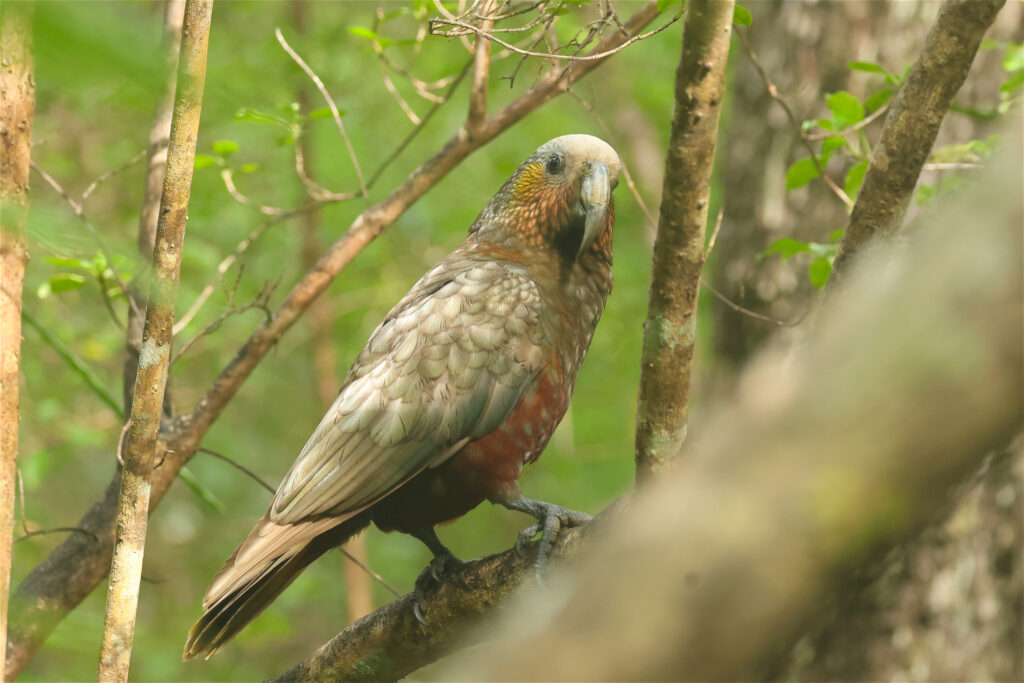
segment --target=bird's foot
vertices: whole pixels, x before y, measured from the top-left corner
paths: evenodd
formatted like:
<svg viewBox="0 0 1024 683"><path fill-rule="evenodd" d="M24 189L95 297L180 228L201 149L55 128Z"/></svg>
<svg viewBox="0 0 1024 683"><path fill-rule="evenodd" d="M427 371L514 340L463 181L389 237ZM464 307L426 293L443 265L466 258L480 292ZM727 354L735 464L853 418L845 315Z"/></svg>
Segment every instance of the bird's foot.
<svg viewBox="0 0 1024 683"><path fill-rule="evenodd" d="M522 530L517 536L514 547L517 554L523 557L527 547L535 536L540 532L540 541L534 568L539 582L541 582L541 573L545 567L559 533L564 529L580 526L593 519L590 515L582 512L571 510L562 506L522 497L505 505L510 508L524 512L535 517L538 522Z"/></svg>
<svg viewBox="0 0 1024 683"><path fill-rule="evenodd" d="M461 567L464 563L453 555L446 547L443 552L437 553L427 566L423 569L415 581L413 593L413 614L417 621L426 627L430 625L423 615L422 600L439 588L445 576L451 572Z"/></svg>

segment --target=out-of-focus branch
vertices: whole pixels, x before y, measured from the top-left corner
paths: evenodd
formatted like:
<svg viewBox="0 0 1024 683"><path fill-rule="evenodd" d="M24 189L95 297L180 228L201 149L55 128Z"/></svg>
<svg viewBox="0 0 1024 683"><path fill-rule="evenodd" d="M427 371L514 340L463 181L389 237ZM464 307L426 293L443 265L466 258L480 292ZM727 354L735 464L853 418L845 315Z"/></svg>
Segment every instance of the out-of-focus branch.
<svg viewBox="0 0 1024 683"><path fill-rule="evenodd" d="M637 481L642 484L658 476L679 451L686 436L691 367L696 336L696 312L701 270L705 259L705 239L712 172L720 108L725 88L725 74L735 2L724 0L692 0L687 5L687 17L684 24L682 53L676 75L675 107L668 149L657 238L655 242L647 319L644 328L635 453Z"/></svg>
<svg viewBox="0 0 1024 683"><path fill-rule="evenodd" d="M206 71L207 51L213 4L211 0L186 0L177 84L152 265L152 280L148 300L130 418L123 458L114 549L112 559L98 675L100 681L127 681L145 547L153 471L162 454L156 450L170 360L175 298L178 284Z"/></svg>
<svg viewBox="0 0 1024 683"><path fill-rule="evenodd" d="M998 170L928 231L920 231L895 265L890 252L870 263L848 283L847 295L826 310L799 355L775 347L758 357L742 375L736 396L716 409L689 444L685 467L639 496L629 513L562 583L552 576L547 593L521 603L495 636L495 644L460 655L434 677L440 680L761 680L775 658L784 654L823 602L862 585L850 576L949 508L952 489L976 472L992 449L1001 448L1020 431L1024 404L1024 375L1021 204L1009 200L1023 183L1019 134Z"/></svg>
<svg viewBox="0 0 1024 683"><path fill-rule="evenodd" d="M158 504L181 468L194 454L204 436L262 358L359 251L388 227L413 203L469 155L603 63L596 61L570 63L552 68L525 93L485 119L472 137L462 128L387 197L358 215L346 233L333 244L276 309L273 318L257 328L191 412L165 425L160 437L167 456L154 473L150 505ZM77 533L67 539L21 583L12 596L12 612L16 609L17 633L10 636L8 646L21 652L17 669L7 668L9 677L21 670L60 620L95 588L108 572L118 484L116 477L77 525L94 533L99 542ZM628 35L636 35L658 15L656 0L648 0L625 24ZM595 49L600 52L610 50L627 39L618 31L603 40Z"/></svg>
<svg viewBox="0 0 1024 683"><path fill-rule="evenodd" d="M31 152L31 137L35 108L34 62L32 56L32 4L6 2L0 11L0 132L0 203L4 204L0 222L0 638L6 638L8 622L8 602L11 568L11 550L14 527L20 409L19 384L20 375L22 294L25 270L29 256L25 237ZM5 654L0 652L0 672L4 664Z"/></svg>
<svg viewBox="0 0 1024 683"><path fill-rule="evenodd" d="M870 162L847 228L840 244L826 292L831 293L848 272L858 252L871 240L893 237L900 229L921 171L933 146L943 119L967 75L985 33L1006 0L946 0L925 41L924 49L889 106L879 140L872 150Z"/></svg>

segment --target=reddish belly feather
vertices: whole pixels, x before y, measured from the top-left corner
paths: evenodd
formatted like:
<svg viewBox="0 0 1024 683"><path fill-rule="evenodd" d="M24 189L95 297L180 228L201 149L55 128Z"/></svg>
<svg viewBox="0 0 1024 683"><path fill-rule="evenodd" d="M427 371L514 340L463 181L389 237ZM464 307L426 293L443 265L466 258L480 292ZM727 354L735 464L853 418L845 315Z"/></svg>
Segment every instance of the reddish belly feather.
<svg viewBox="0 0 1024 683"><path fill-rule="evenodd" d="M565 384L556 381L546 373L542 373L522 397L506 420L490 434L467 445L443 465L425 471L374 506L373 520L384 531L396 529L402 531L421 526L439 524L461 516L487 499L496 500L515 494L522 465L538 459L569 404Z"/></svg>

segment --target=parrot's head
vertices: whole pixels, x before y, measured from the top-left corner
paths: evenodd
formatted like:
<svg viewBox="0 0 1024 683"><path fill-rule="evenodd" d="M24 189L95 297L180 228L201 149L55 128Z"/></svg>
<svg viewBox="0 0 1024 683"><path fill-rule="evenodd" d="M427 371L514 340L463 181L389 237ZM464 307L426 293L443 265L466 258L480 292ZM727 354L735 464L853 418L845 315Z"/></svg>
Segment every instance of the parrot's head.
<svg viewBox="0 0 1024 683"><path fill-rule="evenodd" d="M612 191L618 184L621 162L613 148L598 138L582 133L555 138L541 146L523 163L484 209L471 231L498 242L510 242L532 249L554 249L567 261L577 261L596 249L610 256L612 226L614 222Z"/></svg>

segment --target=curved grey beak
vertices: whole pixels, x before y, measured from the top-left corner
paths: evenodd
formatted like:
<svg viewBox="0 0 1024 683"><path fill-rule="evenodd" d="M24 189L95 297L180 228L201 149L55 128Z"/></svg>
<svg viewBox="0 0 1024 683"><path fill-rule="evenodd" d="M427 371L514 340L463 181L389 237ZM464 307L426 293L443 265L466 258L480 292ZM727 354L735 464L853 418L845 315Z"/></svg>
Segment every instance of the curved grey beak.
<svg viewBox="0 0 1024 683"><path fill-rule="evenodd" d="M589 248L603 225L611 193L611 186L608 165L598 162L591 162L582 183L581 194L581 201L585 216L584 234L579 249L579 254Z"/></svg>

